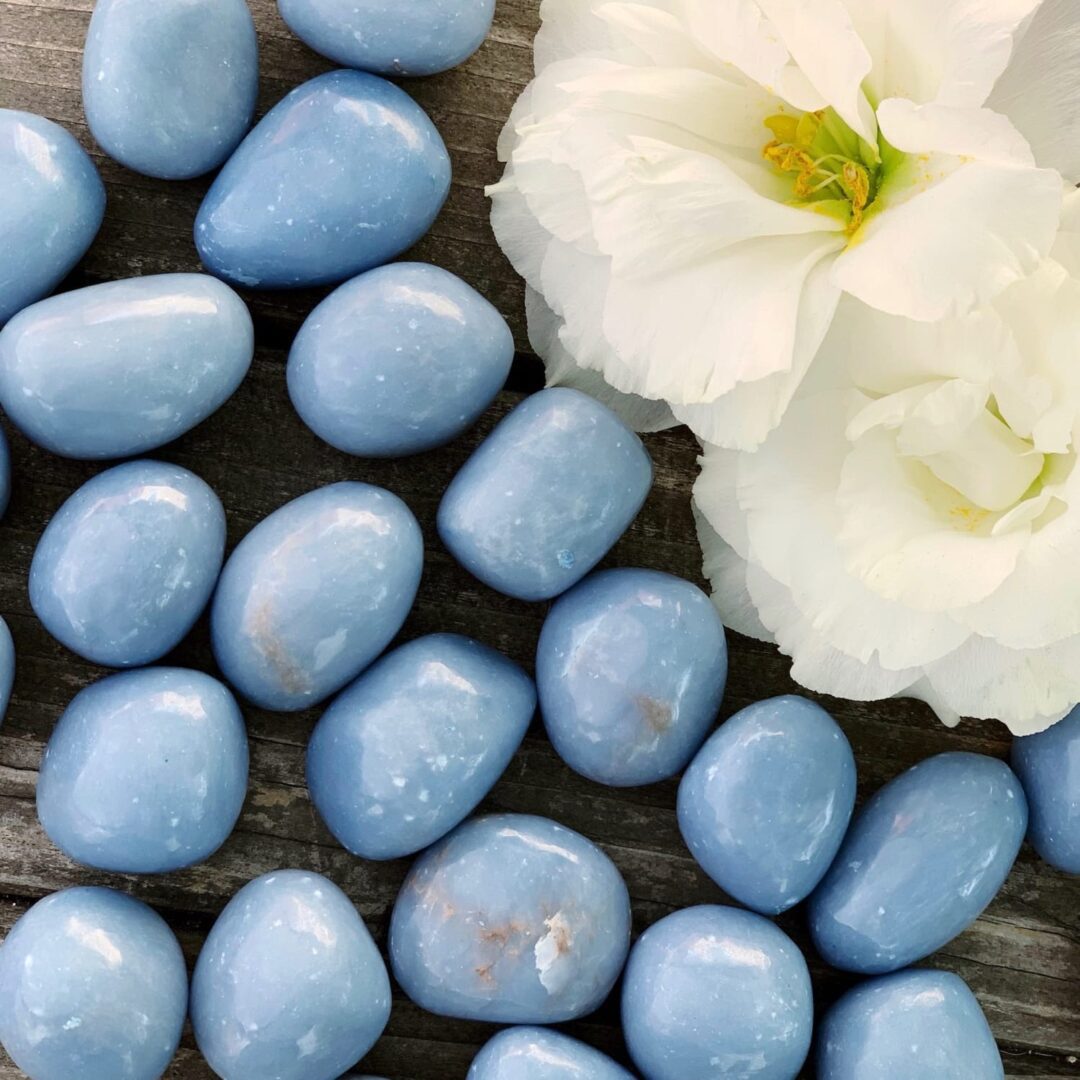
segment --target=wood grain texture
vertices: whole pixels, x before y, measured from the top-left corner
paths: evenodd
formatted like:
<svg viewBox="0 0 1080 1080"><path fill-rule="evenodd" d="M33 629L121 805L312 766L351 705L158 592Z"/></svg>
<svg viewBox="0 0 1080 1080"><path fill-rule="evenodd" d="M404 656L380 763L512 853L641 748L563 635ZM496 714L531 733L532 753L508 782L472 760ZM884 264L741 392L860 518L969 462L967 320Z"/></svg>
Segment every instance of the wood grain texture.
<svg viewBox="0 0 1080 1080"><path fill-rule="evenodd" d="M497 596L456 567L437 541L433 516L443 488L474 446L539 375L524 338L521 285L493 243L482 188L499 175L493 145L513 100L528 78L538 0L498 0L496 23L488 43L460 70L406 85L434 117L454 156L455 180L446 210L414 254L459 273L492 299L512 322L521 352L511 386L476 430L439 452L393 463L351 459L320 443L296 418L286 397L283 369L288 341L321 292L249 295L260 345L250 377L226 407L192 433L155 455L194 469L218 491L228 511L230 547L270 510L314 487L347 477L381 484L406 498L423 525L429 553L420 597L401 638L438 630L471 633L529 667L545 608ZM58 888L88 882L117 885L157 906L177 930L191 961L220 907L249 878L278 867L299 866L325 873L349 893L381 942L406 862L375 864L351 857L334 842L313 812L304 784L302 752L317 713L283 716L245 709L252 745L252 785L239 828L221 851L203 866L161 877L115 877L78 868L52 847L38 827L34 805L36 768L53 723L74 692L103 673L52 642L28 609L25 580L36 539L59 504L100 466L62 461L34 448L10 429L16 490L0 532L0 607L16 639L19 667L14 696L0 744L0 933L35 899ZM960 973L978 994L1001 1046L1010 1078L1080 1077L1080 882L1052 871L1026 848L1003 891L978 923L928 962ZM101 234L69 286L133 275L199 268L190 230L206 182L164 183L131 174L95 150L84 124L79 91L81 48L92 0L0 0L0 106L28 109L61 122L91 151L108 187L109 207ZM637 931L681 905L725 900L688 855L676 831L673 782L628 792L602 788L568 771L536 727L483 808L545 813L599 841L624 872L633 900ZM968 724L949 732L916 703L862 704L826 701L853 743L860 770L860 799L921 758L951 748L1006 755L1008 735L994 724ZM649 438L657 482L644 511L606 562L653 567L700 580L700 562L688 504L697 448L684 431ZM365 1062L366 1070L397 1080L461 1080L476 1049L495 1029L426 1015L398 994L388 1032ZM251 0L262 49L261 111L298 82L331 67L290 36L270 0ZM725 716L756 699L793 690L786 661L770 648L733 637ZM798 908L779 921L810 954L819 1008L852 982L814 958ZM597 1014L565 1029L625 1060L612 1001ZM204 622L169 660L214 671ZM189 1034L168 1076L172 1080L211 1080ZM1 1055L0 1080L22 1075Z"/></svg>

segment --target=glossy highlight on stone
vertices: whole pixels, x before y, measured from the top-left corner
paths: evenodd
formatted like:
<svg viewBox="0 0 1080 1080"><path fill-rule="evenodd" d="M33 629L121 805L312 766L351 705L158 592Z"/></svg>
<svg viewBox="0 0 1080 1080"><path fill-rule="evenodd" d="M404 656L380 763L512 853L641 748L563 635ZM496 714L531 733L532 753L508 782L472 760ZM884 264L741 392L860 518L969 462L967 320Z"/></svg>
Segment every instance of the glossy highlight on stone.
<svg viewBox="0 0 1080 1080"><path fill-rule="evenodd" d="M399 894L392 915L389 947L394 974L406 994L423 1009L445 1016L504 1023L555 1023L580 1017L596 1009L608 995L625 963L630 937L630 912L627 888L611 860L588 839L545 818L515 813L471 819L422 855L413 866Z"/></svg>
<svg viewBox="0 0 1080 1080"><path fill-rule="evenodd" d="M277 0L280 13L292 31L313 49L342 65L385 74L422 76L439 73L462 63L480 47L491 27L496 0L412 0L406 5L397 0Z"/></svg>
<svg viewBox="0 0 1080 1080"><path fill-rule="evenodd" d="M55 893L38 902L17 921L0 949L0 1043L22 1071L34 1080L159 1080L176 1052L188 1005L188 978L178 940L159 915L138 900L107 888L79 887Z"/></svg>
<svg viewBox="0 0 1080 1080"><path fill-rule="evenodd" d="M48 837L71 858L94 868L121 873L164 873L203 862L227 840L239 816L248 786L248 748L243 718L231 694L220 682L201 672L163 667L128 671L106 677L80 691L61 716L46 746L37 784L37 814Z"/></svg>
<svg viewBox="0 0 1080 1080"><path fill-rule="evenodd" d="M87 121L94 138L111 157L137 172L163 179L183 179L199 176L219 166L232 153L252 122L258 86L258 49L254 25L245 0L96 0L83 53L82 90Z"/></svg>
<svg viewBox="0 0 1080 1080"><path fill-rule="evenodd" d="M730 1076L758 1080L795 1080L806 1058L812 1035L813 1005L810 977L804 958L793 942L771 922L751 912L723 906L700 906L681 910L658 921L643 934L632 950L623 983L622 1010L623 1030L632 1059L646 1080L727 1080Z"/></svg>
<svg viewBox="0 0 1080 1080"><path fill-rule="evenodd" d="M0 332L0 404L14 423L35 443L62 456L85 459L121 457L150 451L184 434L219 408L239 386L250 366L254 347L253 324L244 302L225 284L206 274L169 274L119 280L64 293L27 307Z"/></svg>
<svg viewBox="0 0 1080 1080"><path fill-rule="evenodd" d="M199 1049L220 1078L234 1080L335 1080L369 1051L385 1028L391 1009L389 977L379 951L351 901L335 884L320 875L300 870L279 870L249 882L232 898L212 928L194 969L191 997L191 1017Z"/></svg>
<svg viewBox="0 0 1080 1080"><path fill-rule="evenodd" d="M639 438L609 409L587 395L568 388L551 388L532 395L508 415L462 467L446 491L438 512L438 530L449 551L475 576L496 590L523 600L544 600L559 595L587 574L623 534L643 504L652 480L652 463Z"/></svg>
<svg viewBox="0 0 1080 1080"><path fill-rule="evenodd" d="M819 1029L817 1047L817 1080L895 1080L908 1076L920 1080L1003 1080L1004 1071L1000 1055L980 1005L963 980L949 972L909 970L868 980L847 993L827 1013Z"/></svg>
<svg viewBox="0 0 1080 1080"><path fill-rule="evenodd" d="M0 177L4 177L4 193L0 205L0 326L23 308L52 292L81 259L95 237L103 219L106 199L105 190L94 164L72 135L60 126L40 116L11 109L0 109Z"/></svg>
<svg viewBox="0 0 1080 1080"><path fill-rule="evenodd" d="M605 1055L584 1043L547 1028L537 1027L514 1027L499 1032L482 1049L472 1063L466 1080L634 1080L628 1072Z"/></svg>
<svg viewBox="0 0 1080 1080"><path fill-rule="evenodd" d="M290 398L301 418L319 437L340 450L361 456L396 457L431 449L448 442L470 426L492 402L507 378L515 351L512 333L497 309L461 279L439 267L418 263L397 263L369 271L344 284L316 307L300 329L290 352L287 373Z"/></svg>
<svg viewBox="0 0 1080 1080"><path fill-rule="evenodd" d="M398 632L414 601L422 570L423 544L419 526L406 505L392 493L364 483L341 482L311 491L278 509L255 527L240 543L225 565L211 609L213 652L225 677L245 697L268 710L297 711L318 703L352 680L382 652Z"/></svg>
<svg viewBox="0 0 1080 1080"><path fill-rule="evenodd" d="M404 91L377 76L354 71L335 71L316 77L293 90L258 123L219 173L199 209L194 238L204 266L232 283L264 288L290 288L338 282L388 261L419 240L432 225L449 191L451 168L445 145L428 116Z"/></svg>
<svg viewBox="0 0 1080 1080"><path fill-rule="evenodd" d="M856 817L828 874L811 898L809 912L811 935L824 960L840 969L870 974L889 972L912 964L949 942L975 921L1000 889L1010 871L1024 837L1028 815L1024 793L1016 776L1003 762L980 754L952 752L929 758L899 776L877 792Z"/></svg>
<svg viewBox="0 0 1080 1080"><path fill-rule="evenodd" d="M850 822L856 791L856 766L849 742L827 711L799 696L783 696L753 704L731 717L706 743L687 770L678 792L678 821L684 839L694 857L715 882L737 901L764 914L779 914L810 895L832 864Z"/></svg>
<svg viewBox="0 0 1080 1080"><path fill-rule="evenodd" d="M56 512L36 546L28 582L31 606L48 631L69 649L96 663L117 667L138 666L157 660L182 641L210 599L222 564L225 541L225 515L219 499L202 479L182 467L154 461L135 461L107 469L84 484Z"/></svg>
<svg viewBox="0 0 1080 1080"><path fill-rule="evenodd" d="M368 859L392 859L417 852L444 836L476 807L505 769L524 736L535 710L536 696L532 681L518 666L485 645L458 635L436 634L411 641L380 659L333 702L315 728L307 752L307 780L313 803L336 838L352 853Z"/></svg>
<svg viewBox="0 0 1080 1080"><path fill-rule="evenodd" d="M709 598L692 583L664 573L642 569L620 568L593 574L559 599L544 622L536 657L537 682L544 724L557 753L576 771L597 782L617 786L642 785L669 778L683 769L702 743L717 717L727 677L727 652L723 625Z"/></svg>
<svg viewBox="0 0 1080 1080"><path fill-rule="evenodd" d="M2 723L8 707L14 682L16 658L13 639L5 620L0 616L0 725Z"/></svg>

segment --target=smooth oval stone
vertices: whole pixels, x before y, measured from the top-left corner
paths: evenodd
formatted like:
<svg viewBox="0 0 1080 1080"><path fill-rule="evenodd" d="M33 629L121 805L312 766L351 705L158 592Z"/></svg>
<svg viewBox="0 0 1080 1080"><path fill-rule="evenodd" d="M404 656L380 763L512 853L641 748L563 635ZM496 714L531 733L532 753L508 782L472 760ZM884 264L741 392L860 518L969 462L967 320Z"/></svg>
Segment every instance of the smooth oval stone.
<svg viewBox="0 0 1080 1080"><path fill-rule="evenodd" d="M79 887L52 894L35 904L15 924L0 949L0 1042L19 1068L36 1080L159 1080L176 1052L188 1005L188 980L184 959L176 937L158 914L136 899L107 888Z"/></svg>
<svg viewBox="0 0 1080 1080"><path fill-rule="evenodd" d="M120 667L144 665L162 657L184 638L210 599L222 564L225 541L225 515L219 499L204 481L184 468L156 461L135 461L107 469L83 485L57 510L36 547L28 581L31 606L48 631L69 649L98 664Z"/></svg>
<svg viewBox="0 0 1080 1080"><path fill-rule="evenodd" d="M320 702L353 679L384 650L399 630L412 605L422 573L423 543L419 526L406 505L392 493L364 483L342 482L314 490L283 506L259 523L241 542L226 564L212 605L211 626L215 658L229 682L256 705L279 711L297 711Z"/></svg>
<svg viewBox="0 0 1080 1080"><path fill-rule="evenodd" d="M487 646L458 635L438 634L416 639L381 658L336 699L317 724L307 751L307 780L313 803L336 838L352 853L370 859L391 859L418 852L446 834L472 811L502 774L525 735L535 709L536 696L532 681L519 667Z"/></svg>
<svg viewBox="0 0 1080 1080"><path fill-rule="evenodd" d="M624 568L595 573L555 602L542 628L536 656L537 683L545 726L556 751L576 771L597 782L617 786L643 785L671 777L687 765L716 719L726 682L727 654L723 624L709 598L692 583L657 571Z"/></svg>
<svg viewBox="0 0 1080 1080"><path fill-rule="evenodd" d="M1080 706L1043 733L1014 739L1012 747L1012 764L1024 787L1030 813L1028 840L1043 859L1056 868L1070 874L1080 874Z"/></svg>
<svg viewBox="0 0 1080 1080"><path fill-rule="evenodd" d="M219 173L198 211L194 238L203 263L216 274L234 283L263 288L297 287L338 282L386 262L417 242L432 225L449 191L451 168L445 145L428 116L404 91L376 76L351 70L323 74L293 90L258 123Z"/></svg>
<svg viewBox="0 0 1080 1080"><path fill-rule="evenodd" d="M810 1047L813 1017L812 991L807 965L797 946L770 921L745 910L719 906L700 906L681 910L654 923L632 949L623 984L622 1009L623 1030L632 1059L647 1080L710 1080L733 1077L761 1080L793 1080L799 1073Z"/></svg>
<svg viewBox="0 0 1080 1080"><path fill-rule="evenodd" d="M162 873L203 862L225 842L239 817L248 784L248 747L243 719L232 695L220 682L198 671L162 667L123 672L98 681L79 692L61 716L47 744L37 783L37 806L40 822L50 839L72 859L100 870L128 873Z"/></svg>
<svg viewBox="0 0 1080 1080"><path fill-rule="evenodd" d="M501 1031L484 1046L471 1065L467 1080L634 1080L628 1072L605 1055L585 1044L553 1030L537 1027L516 1027Z"/></svg>
<svg viewBox="0 0 1080 1080"><path fill-rule="evenodd" d="M976 998L961 978L948 972L910 970L871 979L845 994L827 1013L818 1032L817 1080L897 1080L902 1077L916 1077L920 1080L1003 1080L1005 1070L991 1031Z"/></svg>
<svg viewBox="0 0 1080 1080"><path fill-rule="evenodd" d="M110 282L60 294L24 309L0 333L0 406L31 441L63 456L86 459L121 457L152 450L182 435L219 408L238 387L250 367L254 345L252 322L244 302L225 284L205 274L168 274Z"/></svg>
<svg viewBox="0 0 1080 1080"><path fill-rule="evenodd" d="M0 428L0 518L2 518L8 506L11 490L11 476L10 453L6 437Z"/></svg>
<svg viewBox="0 0 1080 1080"><path fill-rule="evenodd" d="M856 765L848 740L830 715L814 703L796 696L781 696L749 706L730 718L708 741L687 770L678 792L678 820L682 835L694 857L716 883L738 902L765 914L779 914L811 894L832 864L850 822L856 791Z"/></svg>
<svg viewBox="0 0 1080 1080"><path fill-rule="evenodd" d="M196 965L192 981L191 1017L198 1046L216 1074L226 1080L335 1080L369 1051L385 1028L391 1009L390 984L385 965L365 925L349 898L332 882L316 874L298 870L281 870L259 877L242 888L227 905L210 932Z"/></svg>
<svg viewBox="0 0 1080 1080"><path fill-rule="evenodd" d="M496 590L523 600L546 600L563 592L587 574L626 530L645 500L652 480L651 461L639 438L611 411L589 396L568 388L553 388L531 395L505 418L463 466L446 491L438 512L438 530L449 551L475 576Z"/></svg>
<svg viewBox="0 0 1080 1080"><path fill-rule="evenodd" d="M15 670L15 651L12 636L5 620L0 616L0 724L2 724L9 703L14 682Z"/></svg>
<svg viewBox="0 0 1080 1080"><path fill-rule="evenodd" d="M392 911L390 955L395 976L407 995L424 1009L445 1016L505 1023L555 1023L576 1018L595 1010L609 994L625 962L631 933L628 889L610 859L586 838L543 817L506 814L471 819L422 855L410 871Z"/></svg>
<svg viewBox="0 0 1080 1080"><path fill-rule="evenodd" d="M45 118L16 110L0 109L0 176L4 177L4 195L0 203L0 326L26 306L51 293L85 254L103 222L106 198L105 189L89 156L66 130Z"/></svg>
<svg viewBox="0 0 1080 1080"><path fill-rule="evenodd" d="M83 103L91 133L109 155L134 171L166 180L196 177L218 167L231 154L251 124L258 90L258 48L253 21L244 0L97 0L85 44L82 74Z"/></svg>
<svg viewBox="0 0 1080 1080"><path fill-rule="evenodd" d="M465 430L483 413L505 383L514 355L513 336L498 310L463 281L441 268L418 263L400 263L374 269L341 286L316 308L301 327L290 352L287 374L290 399L302 419L318 436L341 451L363 456L402 456L441 446Z"/></svg>
<svg viewBox="0 0 1080 1080"><path fill-rule="evenodd" d="M831 868L810 901L810 930L820 954L836 968L870 974L894 971L929 955L964 931L988 905L1007 878L1024 837L1028 815L1025 797L1019 781L1005 763L979 754L953 752L937 755L916 765L878 791L857 816Z"/></svg>

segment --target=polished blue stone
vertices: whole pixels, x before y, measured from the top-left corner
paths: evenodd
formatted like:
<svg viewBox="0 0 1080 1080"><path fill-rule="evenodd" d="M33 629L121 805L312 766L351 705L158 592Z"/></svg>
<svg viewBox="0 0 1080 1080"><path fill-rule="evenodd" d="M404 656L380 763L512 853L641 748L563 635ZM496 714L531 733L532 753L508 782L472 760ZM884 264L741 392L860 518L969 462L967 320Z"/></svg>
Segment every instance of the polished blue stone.
<svg viewBox="0 0 1080 1080"><path fill-rule="evenodd" d="M293 90L258 123L218 175L201 205L195 224L195 242L204 264L214 273L234 283L266 288L296 287L337 282L386 262L419 240L432 225L449 191L451 169L446 147L428 116L404 91L376 76L351 70L323 74Z"/></svg>
<svg viewBox="0 0 1080 1080"><path fill-rule="evenodd" d="M307 777L313 803L336 838L352 853L369 859L391 859L414 853L441 838L468 815L501 776L525 734L535 709L536 696L532 681L518 666L485 645L457 635L437 634L414 640L381 658L334 701L315 728L307 751Z"/></svg>
<svg viewBox="0 0 1080 1080"><path fill-rule="evenodd" d="M819 1029L817 1044L817 1080L896 1080L907 1076L919 1080L1004 1080L1004 1071L1000 1055L980 1005L964 981L952 973L926 970L909 970L870 979L847 993L828 1011Z"/></svg>
<svg viewBox="0 0 1080 1080"><path fill-rule="evenodd" d="M0 429L0 518L2 518L7 508L10 499L11 487L11 474L10 453L6 437L2 429Z"/></svg>
<svg viewBox="0 0 1080 1080"><path fill-rule="evenodd" d="M90 158L68 131L38 115L0 108L0 173L5 188L0 203L0 326L26 306L51 293L81 259L95 237L104 217L106 191Z"/></svg>
<svg viewBox="0 0 1080 1080"><path fill-rule="evenodd" d="M656 571L624 568L595 573L560 598L551 610L542 628L536 658L537 683L544 723L556 751L576 771L597 782L617 786L642 785L669 778L683 769L702 743L717 716L727 677L727 654L723 624L708 597L690 582Z"/></svg>
<svg viewBox="0 0 1080 1080"><path fill-rule="evenodd" d="M734 900L765 914L778 914L810 895L832 864L850 822L856 791L856 767L850 745L839 727L824 709L798 696L782 696L749 706L730 718L707 742L684 775L678 794L678 821L685 842L701 866Z"/></svg>
<svg viewBox="0 0 1080 1080"><path fill-rule="evenodd" d="M9 703L14 682L16 659L13 639L7 624L4 619L0 616L0 724L2 724Z"/></svg>
<svg viewBox="0 0 1080 1080"><path fill-rule="evenodd" d="M310 314L293 343L286 372L291 401L304 422L320 437L338 449L361 456L403 456L443 445L469 427L490 404L506 380L514 355L514 339L504 319L490 303L459 278L441 268L418 263L398 263L371 270L339 287Z"/></svg>
<svg viewBox="0 0 1080 1080"><path fill-rule="evenodd" d="M413 866L396 901L391 921L390 954L395 976L406 994L423 1009L446 1016L506 1023L555 1023L579 1017L595 1010L609 994L626 960L630 933L630 910L627 889L612 861L588 839L545 818L513 813L471 819L423 854Z"/></svg>
<svg viewBox="0 0 1080 1080"><path fill-rule="evenodd" d="M23 309L0 333L0 406L31 441L62 456L87 459L123 457L152 450L188 431L222 405L241 383L252 361L254 343L252 323L244 302L225 284L205 274L169 274L114 281L64 293Z"/></svg>
<svg viewBox="0 0 1080 1080"><path fill-rule="evenodd" d="M247 789L248 749L243 719L232 695L219 681L197 671L163 667L128 671L106 677L82 690L64 711L47 744L37 783L37 814L48 837L73 860L101 870L129 873L158 873L176 870L205 860L225 842L239 817Z"/></svg>
<svg viewBox="0 0 1080 1080"><path fill-rule="evenodd" d="M545 600L564 592L592 569L626 530L645 500L652 480L652 464L639 438L611 411L591 397L569 388L551 388L532 395L509 414L469 459L450 484L437 513L440 536L455 558L480 580L503 593L524 600Z"/></svg>
<svg viewBox="0 0 1080 1080"><path fill-rule="evenodd" d="M279 870L249 882L233 897L212 928L196 964L192 982L191 1017L198 1046L216 1074L226 1080L334 1080L366 1054L385 1028L391 1007L389 979L380 953L351 901L335 884L320 875L300 870Z"/></svg>
<svg viewBox="0 0 1080 1080"><path fill-rule="evenodd" d="M467 1080L634 1080L628 1072L605 1055L585 1044L551 1029L539 1027L517 1027L502 1030L484 1046L471 1065Z"/></svg>
<svg viewBox="0 0 1080 1080"><path fill-rule="evenodd" d="M82 887L55 893L38 902L17 921L0 950L0 1043L22 1071L33 1080L159 1080L176 1052L188 1005L188 980L184 959L175 936L159 915L138 900L108 888Z"/></svg>
<svg viewBox="0 0 1080 1080"><path fill-rule="evenodd" d="M81 486L56 512L37 545L28 581L31 606L48 631L64 645L92 662L115 667L137 666L157 660L181 642L210 599L222 564L225 540L225 515L219 499L204 481L184 468L155 461L135 461L108 469Z"/></svg>
<svg viewBox="0 0 1080 1080"><path fill-rule="evenodd" d="M1024 793L1015 775L1005 763L980 754L952 752L931 757L905 772L877 792L856 817L831 868L810 901L810 928L816 946L826 961L843 970L872 974L895 971L929 955L965 930L989 904L1007 878L1024 837L1028 815Z"/></svg>
<svg viewBox="0 0 1080 1080"><path fill-rule="evenodd" d="M218 167L233 151L251 124L258 90L258 49L253 21L244 0L96 0L85 44L82 74L83 103L91 133L110 156L135 171L165 180L196 177Z"/></svg>
<svg viewBox="0 0 1080 1080"><path fill-rule="evenodd" d="M278 509L254 528L237 547L226 564L212 606L211 625L214 654L227 680L249 700L269 710L297 711L318 703L351 681L382 652L398 632L414 601L422 570L423 544L419 526L406 505L392 493L363 483L342 482L311 491Z"/></svg>
<svg viewBox="0 0 1080 1080"><path fill-rule="evenodd" d="M655 923L639 939L631 953L623 984L622 1009L623 1030L632 1059L647 1080L717 1080L733 1077L761 1080L793 1080L799 1073L812 1041L813 1005L810 978L804 958L793 942L770 921L745 910L718 906L700 906L681 910Z"/></svg>
<svg viewBox="0 0 1080 1080"><path fill-rule="evenodd" d="M1028 840L1043 859L1053 866L1067 873L1080 875L1080 706L1043 733L1014 739L1012 751L1012 764L1024 787L1030 811Z"/></svg>
<svg viewBox="0 0 1080 1080"><path fill-rule="evenodd" d="M385 74L421 76L439 73L462 63L479 48L491 27L496 0L411 0L406 5L397 0L277 0L281 16L294 33L316 51L342 65Z"/></svg>

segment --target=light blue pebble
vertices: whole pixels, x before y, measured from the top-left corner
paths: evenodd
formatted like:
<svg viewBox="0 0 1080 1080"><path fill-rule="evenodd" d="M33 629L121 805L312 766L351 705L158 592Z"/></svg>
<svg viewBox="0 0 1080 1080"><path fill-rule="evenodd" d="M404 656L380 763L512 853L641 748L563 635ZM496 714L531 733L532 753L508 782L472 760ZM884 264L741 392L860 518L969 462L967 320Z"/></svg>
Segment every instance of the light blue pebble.
<svg viewBox="0 0 1080 1080"><path fill-rule="evenodd" d="M163 667L123 672L100 680L77 693L52 732L42 762L37 785L37 814L48 837L73 860L98 869L126 873L164 873L203 862L227 840L239 816L247 790L248 748L243 719L232 695L220 682L200 672Z"/></svg>
<svg viewBox="0 0 1080 1080"><path fill-rule="evenodd" d="M361 456L402 456L441 446L470 426L488 407L506 380L514 355L514 339L504 319L490 303L459 278L441 268L418 263L399 263L371 270L339 287L310 314L293 343L287 369L289 396L302 419L320 437L338 449Z"/></svg>
<svg viewBox="0 0 1080 1080"><path fill-rule="evenodd" d="M0 725L2 723L10 701L15 676L16 660L14 644L12 636L5 620L0 616Z"/></svg>
<svg viewBox="0 0 1080 1080"><path fill-rule="evenodd" d="M258 86L258 48L253 21L244 0L98 0L94 7L84 49L82 75L83 102L91 134L111 157L137 172L166 180L196 177L218 167L235 148L252 122Z"/></svg>
<svg viewBox="0 0 1080 1080"><path fill-rule="evenodd" d="M529 815L505 814L471 819L426 852L415 862L398 896L391 920L390 955L396 979L412 1001L431 1012L452 1017L506 1023L555 1023L579 1017L595 1010L609 994L626 960L630 933L630 909L627 888L611 860L586 838L547 819Z"/></svg>
<svg viewBox="0 0 1080 1080"><path fill-rule="evenodd" d="M850 745L839 727L824 709L798 696L782 696L749 706L730 718L707 742L688 769L679 787L678 824L690 851L712 879L734 899L764 914L778 914L807 897L831 866L850 822L856 791L856 767Z"/></svg>
<svg viewBox="0 0 1080 1080"><path fill-rule="evenodd" d="M211 930L196 965L192 982L191 1017L198 1046L215 1073L225 1080L334 1080L368 1052L382 1033L391 1012L390 982L380 953L351 901L335 884L320 875L300 870L280 870L255 879L234 895Z"/></svg>
<svg viewBox="0 0 1080 1080"><path fill-rule="evenodd" d="M215 657L227 680L249 700L267 709L292 712L317 704L352 680L385 649L403 624L415 598L422 570L423 544L419 526L406 505L392 493L364 483L344 482L314 490L281 507L257 525L240 543L227 562L212 604L211 629Z"/></svg>
<svg viewBox="0 0 1080 1080"><path fill-rule="evenodd" d="M81 486L57 511L39 541L31 566L29 588L31 606L48 631L70 649L94 663L119 667L144 665L160 658L182 640L210 600L222 563L225 540L225 515L219 499L204 481L184 468L156 461L135 461L108 469Z"/></svg>
<svg viewBox="0 0 1080 1080"><path fill-rule="evenodd" d="M224 283L205 274L168 274L114 281L61 294L26 308L0 332L0 405L29 439L54 453L73 458L104 459L144 453L177 438L213 413L231 396L246 375L253 356L254 340L251 318L242 300Z"/></svg>
<svg viewBox="0 0 1080 1080"><path fill-rule="evenodd" d="M26 306L51 293L85 254L103 222L106 198L105 189L90 158L69 132L45 118L16 110L0 109L0 177L4 177L4 193L0 203L0 326Z"/></svg>
<svg viewBox="0 0 1080 1080"><path fill-rule="evenodd" d="M902 774L877 792L857 816L831 868L809 903L810 928L816 947L828 963L844 970L873 974L894 971L926 957L965 930L989 904L1007 878L1024 837L1028 815L1024 793L1015 775L1005 763L980 754L951 752L931 757Z"/></svg>
<svg viewBox="0 0 1080 1080"><path fill-rule="evenodd" d="M536 656L537 683L544 722L555 749L571 767L592 780L615 786L642 785L669 778L686 766L715 721L726 682L727 654L723 624L708 597L690 582L657 571L623 568L595 573L557 600L544 623Z"/></svg>
<svg viewBox="0 0 1080 1080"><path fill-rule="evenodd" d="M293 90L260 121L219 173L201 205L195 224L195 243L206 267L232 283L265 288L286 288L338 282L386 262L417 242L432 225L449 191L451 168L446 148L428 116L404 91L376 76L351 70L324 73Z"/></svg>
<svg viewBox="0 0 1080 1080"><path fill-rule="evenodd" d="M1039 734L1013 739L1012 764L1024 787L1030 811L1028 840L1043 859L1051 865L1067 873L1080 875L1080 706L1051 728Z"/></svg>
<svg viewBox="0 0 1080 1080"><path fill-rule="evenodd" d="M0 518L2 518L9 503L11 491L11 471L10 454L7 439L2 429L0 429Z"/></svg>
<svg viewBox="0 0 1080 1080"><path fill-rule="evenodd" d="M343 65L384 74L424 76L439 73L462 63L479 48L491 27L496 0L412 0L404 5L397 0L277 0L281 16L294 33L316 51Z"/></svg>
<svg viewBox="0 0 1080 1080"><path fill-rule="evenodd" d="M183 955L174 934L157 914L140 901L111 889L84 886L55 893L38 902L17 921L0 949L0 1043L22 1071L34 1080L159 1080L177 1051L188 1003L188 979Z"/></svg>
<svg viewBox="0 0 1080 1080"><path fill-rule="evenodd" d="M585 1044L551 1029L539 1027L516 1027L501 1031L488 1042L473 1061L466 1080L634 1080L628 1072L605 1055Z"/></svg>
<svg viewBox="0 0 1080 1080"><path fill-rule="evenodd" d="M586 394L567 388L551 388L532 395L512 411L473 454L449 485L438 512L438 529L445 544L463 566L485 583L503 593L524 600L547 600L567 590L597 564L631 523L646 498L652 479L651 461L639 438L610 410Z"/></svg>
<svg viewBox="0 0 1080 1080"><path fill-rule="evenodd" d="M532 681L518 666L485 645L454 634L436 634L411 641L380 659L336 699L317 724L307 751L307 777L313 803L336 838L352 853L369 859L392 859L417 852L445 835L471 812L502 774L525 735L535 708L536 696Z"/></svg>

